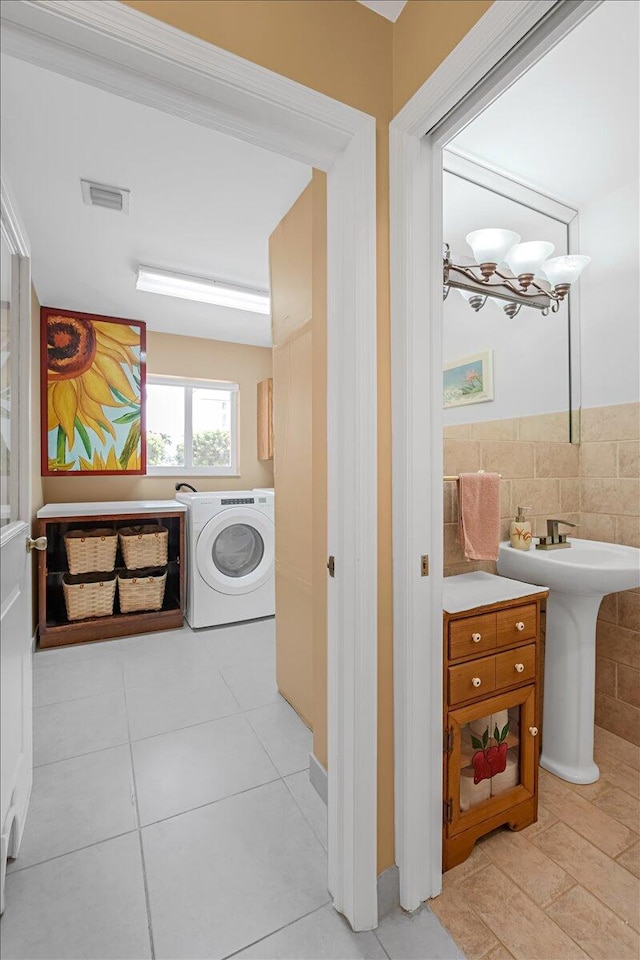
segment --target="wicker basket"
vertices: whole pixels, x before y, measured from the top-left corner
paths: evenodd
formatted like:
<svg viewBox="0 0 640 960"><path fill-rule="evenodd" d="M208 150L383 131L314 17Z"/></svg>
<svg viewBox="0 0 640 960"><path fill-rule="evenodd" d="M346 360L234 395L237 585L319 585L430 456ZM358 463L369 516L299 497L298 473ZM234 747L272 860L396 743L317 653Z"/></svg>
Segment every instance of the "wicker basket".
<svg viewBox="0 0 640 960"><path fill-rule="evenodd" d="M167 565L168 553L168 528L154 524L146 524L137 526L121 528L119 532L121 549L125 564L128 570L138 570L150 567L161 567Z"/></svg>
<svg viewBox="0 0 640 960"><path fill-rule="evenodd" d="M113 571L115 564L117 537L115 530L108 528L100 528L89 530L74 530L65 534L64 539L70 573L74 575L91 572Z"/></svg>
<svg viewBox="0 0 640 960"><path fill-rule="evenodd" d="M116 573L107 574L101 573L92 573L78 576L64 574L62 583L68 620L72 621L98 617L104 617L112 615L116 588Z"/></svg>
<svg viewBox="0 0 640 960"><path fill-rule="evenodd" d="M122 613L128 613L146 610L158 610L162 607L167 579L167 569L149 569L135 571L118 571L118 586L120 609Z"/></svg>

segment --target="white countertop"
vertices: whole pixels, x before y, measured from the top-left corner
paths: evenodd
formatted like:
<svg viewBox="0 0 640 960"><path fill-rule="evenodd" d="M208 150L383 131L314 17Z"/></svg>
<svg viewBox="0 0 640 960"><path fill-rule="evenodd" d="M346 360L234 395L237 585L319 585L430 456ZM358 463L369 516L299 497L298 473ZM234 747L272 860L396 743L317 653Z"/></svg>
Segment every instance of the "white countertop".
<svg viewBox="0 0 640 960"><path fill-rule="evenodd" d="M455 576L443 578L443 610L452 614L505 601L524 598L546 592L547 588L479 571Z"/></svg>
<svg viewBox="0 0 640 960"><path fill-rule="evenodd" d="M102 516L124 514L148 514L172 512L186 512L186 505L173 500L144 500L140 501L121 501L47 504L38 510L37 518L50 518L84 516Z"/></svg>

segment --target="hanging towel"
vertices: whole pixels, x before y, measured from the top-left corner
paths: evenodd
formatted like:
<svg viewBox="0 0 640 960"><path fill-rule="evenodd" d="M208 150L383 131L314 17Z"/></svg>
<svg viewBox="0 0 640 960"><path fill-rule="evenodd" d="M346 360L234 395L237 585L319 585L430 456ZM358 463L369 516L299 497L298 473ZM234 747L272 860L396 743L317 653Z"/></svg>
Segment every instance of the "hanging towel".
<svg viewBox="0 0 640 960"><path fill-rule="evenodd" d="M500 485L500 475L496 473L461 473L458 480L459 541L463 548L465 556L468 560L496 560L498 556L500 529L499 519Z"/></svg>

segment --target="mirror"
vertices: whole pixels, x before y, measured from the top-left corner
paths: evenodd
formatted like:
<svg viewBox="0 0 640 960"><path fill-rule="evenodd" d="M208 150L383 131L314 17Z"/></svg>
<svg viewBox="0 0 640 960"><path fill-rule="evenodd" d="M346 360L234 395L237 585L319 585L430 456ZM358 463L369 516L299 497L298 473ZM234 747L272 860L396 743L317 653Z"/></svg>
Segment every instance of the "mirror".
<svg viewBox="0 0 640 960"><path fill-rule="evenodd" d="M469 295L451 288L443 305L443 401L444 427L557 413L566 419L566 440L571 440L571 346L569 301L563 301L558 312L543 316L539 309L524 305L513 318L505 313L504 303L489 299L477 312L468 301ZM567 219L560 219L552 201L506 178L452 155L449 162L445 151L443 182L443 206L444 242L449 245L453 263L472 263L473 254L465 239L470 232L490 226L516 231L523 240L546 240L554 244L553 257L568 253L569 233Z"/></svg>

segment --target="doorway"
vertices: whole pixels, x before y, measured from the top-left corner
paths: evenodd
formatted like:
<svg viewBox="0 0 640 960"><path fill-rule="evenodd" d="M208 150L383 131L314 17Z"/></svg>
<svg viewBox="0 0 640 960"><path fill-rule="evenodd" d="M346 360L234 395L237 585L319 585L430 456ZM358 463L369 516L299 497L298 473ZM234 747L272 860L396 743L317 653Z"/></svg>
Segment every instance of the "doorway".
<svg viewBox="0 0 640 960"><path fill-rule="evenodd" d="M493 5L435 73L392 122L390 130L391 188L393 447L394 479L394 678L396 770L396 852L400 875L400 897L403 908L410 910L441 891L442 781L442 626L443 530L442 371L442 176L444 147L453 137L597 7L598 3ZM425 390L425 370L429 371Z"/></svg>
<svg viewBox="0 0 640 960"><path fill-rule="evenodd" d="M375 927L377 920L376 879L376 699L377 623L376 598L376 399L375 220L375 121L370 117L172 29L124 7L74 4L61 11L12 4L4 20L3 49L9 54L106 89L326 171L328 195L328 551L335 559L335 577L328 579L328 727L329 889L336 907L358 931ZM131 66L132 49L135 53L135 74Z"/></svg>

